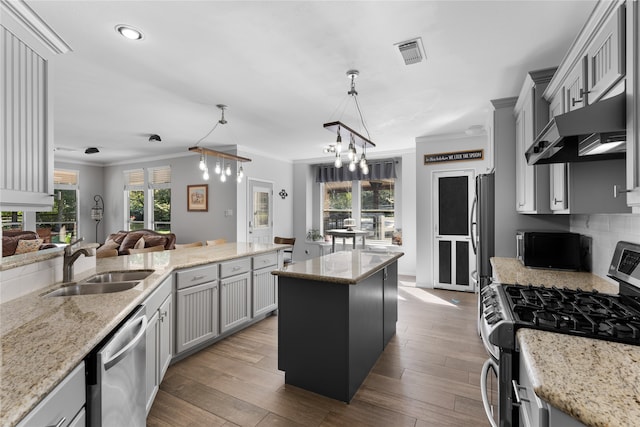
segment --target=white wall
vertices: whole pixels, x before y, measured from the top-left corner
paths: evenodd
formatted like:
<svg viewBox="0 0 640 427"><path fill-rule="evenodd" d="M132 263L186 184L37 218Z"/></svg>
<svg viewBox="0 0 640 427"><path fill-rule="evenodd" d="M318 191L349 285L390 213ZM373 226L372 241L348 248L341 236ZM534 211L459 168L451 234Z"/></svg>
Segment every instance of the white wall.
<svg viewBox="0 0 640 427"><path fill-rule="evenodd" d="M420 137L416 139L415 177L416 187L416 285L420 287L433 287L433 255L434 237L433 233L434 221L432 213L434 207L432 201L432 183L433 173L437 171L467 170L473 169L475 174L486 173L492 168L488 153L489 144L487 135L471 136L464 134L452 134L430 137ZM428 166L424 164L424 154L430 154L479 149L484 149L485 156L483 160L440 163ZM471 187L469 191L475 191Z"/></svg>
<svg viewBox="0 0 640 427"><path fill-rule="evenodd" d="M171 217L171 230L176 235L178 243L186 243L220 238L224 238L230 241L236 241L236 228L237 214L236 203L237 183L233 178L222 184L212 172L209 181L203 181L202 173L197 166L199 159L197 155L189 153L187 155L169 159L112 166L105 167L104 179L105 183L105 223L106 235L124 229L124 180L123 171L131 169L170 165L172 170ZM208 184L209 203L207 212L187 212L187 185L199 184ZM225 211L230 210L234 213L229 216L225 216ZM231 166L235 174L235 165Z"/></svg>
<svg viewBox="0 0 640 427"><path fill-rule="evenodd" d="M249 220L247 216L248 195L248 179L262 180L272 183L274 192L273 199L273 230L274 236L289 237L293 236L294 231L293 218L294 196L293 163L246 151L239 150L238 155L252 159L252 161L243 163L245 177L242 183L236 186L238 190L237 203L237 241L247 241L247 229ZM278 194L283 190L288 194L284 199Z"/></svg>
<svg viewBox="0 0 640 427"><path fill-rule="evenodd" d="M571 215L571 231L585 235L591 239L591 271L601 277L606 278L607 271L616 245L618 241L625 241L640 244L640 215L636 214L600 214L596 215Z"/></svg>
<svg viewBox="0 0 640 427"><path fill-rule="evenodd" d="M401 171L401 188L397 192L400 196L400 200L395 202L399 203L401 213L400 224L402 228L402 237L403 243L401 248L405 255L398 260L398 266L399 274L412 276L416 276L416 256L417 252L416 211L416 152L402 154Z"/></svg>

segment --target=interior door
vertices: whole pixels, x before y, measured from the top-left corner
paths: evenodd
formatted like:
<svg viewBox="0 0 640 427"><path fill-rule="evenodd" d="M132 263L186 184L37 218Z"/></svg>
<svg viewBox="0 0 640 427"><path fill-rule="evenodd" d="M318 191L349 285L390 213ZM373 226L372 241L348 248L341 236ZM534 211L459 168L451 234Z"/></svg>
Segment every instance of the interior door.
<svg viewBox="0 0 640 427"><path fill-rule="evenodd" d="M257 243L271 243L273 238L273 183L257 180L249 180L249 200L247 213L248 215L248 242Z"/></svg>
<svg viewBox="0 0 640 427"><path fill-rule="evenodd" d="M434 172L433 187L433 196L434 244L433 251L434 287L455 290L474 292L474 284L470 279L470 272L476 269L476 262L471 243L470 217L474 191L474 170L469 170Z"/></svg>

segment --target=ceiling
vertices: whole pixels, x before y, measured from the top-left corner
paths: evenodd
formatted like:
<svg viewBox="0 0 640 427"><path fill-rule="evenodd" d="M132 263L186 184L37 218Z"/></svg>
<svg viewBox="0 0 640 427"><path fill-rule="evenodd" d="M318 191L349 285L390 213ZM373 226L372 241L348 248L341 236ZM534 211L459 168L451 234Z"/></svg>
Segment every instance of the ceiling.
<svg viewBox="0 0 640 427"><path fill-rule="evenodd" d="M322 149L336 139L321 124L338 119L366 135L356 114L353 99L348 96L349 82L345 71L354 68L361 72L355 86L369 134L377 147L369 151L368 156L415 150L415 137L464 132L470 125L485 125L491 99L518 95L526 71L558 65L596 3L589 1L80 1L25 1L73 50L54 58L54 133L57 159L107 165L183 154L207 134L221 116L216 104L227 104L227 125L220 126L199 144L212 149L235 144L243 150L293 161L327 158ZM427 59L419 64L405 65L395 44L421 36ZM113 29L118 24L128 24L143 31L143 41L126 40ZM98 147L98 154L84 154L86 147ZM162 142L149 142L150 134L159 134Z"/></svg>

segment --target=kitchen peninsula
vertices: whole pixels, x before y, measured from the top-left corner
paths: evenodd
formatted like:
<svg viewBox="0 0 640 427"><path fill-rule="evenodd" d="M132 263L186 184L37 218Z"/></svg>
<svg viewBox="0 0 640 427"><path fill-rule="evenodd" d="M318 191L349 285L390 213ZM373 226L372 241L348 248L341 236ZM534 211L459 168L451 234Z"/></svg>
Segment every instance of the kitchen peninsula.
<svg viewBox="0 0 640 427"><path fill-rule="evenodd" d="M300 387L342 401L349 402L396 331L397 311L397 260L404 254L359 250L347 252L337 252L302 262L297 262L271 273L278 276L278 304L279 308L278 327L278 369L285 371L285 383Z"/></svg>
<svg viewBox="0 0 640 427"><path fill-rule="evenodd" d="M236 266L251 261L254 273L270 267L263 267L261 261L274 258L278 252L291 246L275 244L228 243L223 245L156 252L99 259L96 263L96 267L76 275L75 280L82 280L94 274L106 272L140 270L153 270L152 274L141 280L138 285L126 291L100 294L59 297L45 297L47 293L59 287L59 283L0 304L0 348L2 352L0 367L0 426L14 426L22 419L83 361L85 357L135 309L152 295L156 289L173 276L200 268L220 267L223 273L226 266ZM224 337L270 314L270 312L254 316L241 325L236 325L227 332L220 332L219 337ZM197 351L200 347L192 347L189 352ZM179 297L179 288L172 291Z"/></svg>

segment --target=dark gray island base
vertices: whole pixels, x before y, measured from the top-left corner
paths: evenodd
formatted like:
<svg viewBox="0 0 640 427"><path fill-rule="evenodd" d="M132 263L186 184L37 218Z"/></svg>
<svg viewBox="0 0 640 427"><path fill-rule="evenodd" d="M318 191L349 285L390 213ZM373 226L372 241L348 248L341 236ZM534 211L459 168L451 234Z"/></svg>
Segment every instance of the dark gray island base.
<svg viewBox="0 0 640 427"><path fill-rule="evenodd" d="M278 327L278 369L285 371L285 383L299 387L338 400L349 402L357 391L396 330L397 312L397 259L404 254L360 251L334 253L304 262L293 264L286 269L272 272L279 276L278 285L279 312Z"/></svg>

